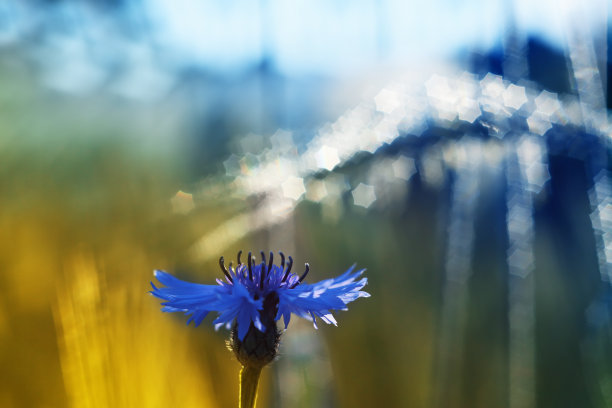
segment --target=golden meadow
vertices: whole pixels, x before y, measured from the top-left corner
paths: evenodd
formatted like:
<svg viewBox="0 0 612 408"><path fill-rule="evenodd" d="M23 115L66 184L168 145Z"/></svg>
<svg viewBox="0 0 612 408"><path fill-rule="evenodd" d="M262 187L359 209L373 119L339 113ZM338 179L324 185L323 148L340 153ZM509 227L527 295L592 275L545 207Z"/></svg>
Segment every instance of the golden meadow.
<svg viewBox="0 0 612 408"><path fill-rule="evenodd" d="M159 303L147 294L153 269L176 264L177 259L190 259L185 255L192 242L234 210L216 202L214 212L204 204L189 215L173 214L170 199L178 189L180 173L169 140L176 140L178 114L165 107L139 109L133 106L117 107L111 100L63 98L38 88L30 75L12 67L4 67L0 76L0 195L0 366L0 407L206 407L229 406L235 404L237 367L223 346L225 333L185 329L184 322L159 313ZM213 280L214 260L205 265L189 265L203 272L199 278Z"/></svg>

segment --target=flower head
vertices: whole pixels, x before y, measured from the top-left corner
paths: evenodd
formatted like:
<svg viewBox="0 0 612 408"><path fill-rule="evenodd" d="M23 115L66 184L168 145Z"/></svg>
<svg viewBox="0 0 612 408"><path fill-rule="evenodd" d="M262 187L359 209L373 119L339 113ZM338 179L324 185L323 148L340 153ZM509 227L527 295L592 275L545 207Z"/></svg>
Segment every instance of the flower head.
<svg viewBox="0 0 612 408"><path fill-rule="evenodd" d="M237 257L237 265L234 269L231 263L226 269L223 256L218 262L225 276L225 280L217 279L217 285L205 285L182 281L165 272L158 270L154 271L156 279L164 286L158 288L152 283L153 289L151 293L164 301L162 311L169 312L182 312L190 316L186 324L194 322L197 327L210 312L217 312L218 316L214 321L215 327L235 328L234 334L238 341L242 342L250 331L256 330L260 333L276 333L276 323L282 316L286 329L292 314L311 320L316 328L316 317L327 323L336 325L336 321L331 313L332 310L347 310L347 304L360 297L370 297L368 293L361 290L367 284L367 278L357 279L365 270L354 271L354 265L338 277L325 280L312 284L303 283L309 271L309 265L305 264L305 272L300 276L291 272L293 260L290 256L286 265L284 253L280 252L281 261L279 266L273 263L273 253L270 253L268 264L262 251L261 256L262 262L256 265L250 252L246 264L241 263L241 250Z"/></svg>

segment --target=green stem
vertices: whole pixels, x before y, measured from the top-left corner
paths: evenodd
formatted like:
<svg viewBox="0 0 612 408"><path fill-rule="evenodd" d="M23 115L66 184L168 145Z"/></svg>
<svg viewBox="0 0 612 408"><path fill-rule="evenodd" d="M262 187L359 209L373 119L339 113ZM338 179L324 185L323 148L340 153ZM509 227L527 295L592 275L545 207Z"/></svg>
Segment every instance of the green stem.
<svg viewBox="0 0 612 408"><path fill-rule="evenodd" d="M254 408L256 403L258 383L262 367L244 366L243 367L240 372L240 401L239 408Z"/></svg>

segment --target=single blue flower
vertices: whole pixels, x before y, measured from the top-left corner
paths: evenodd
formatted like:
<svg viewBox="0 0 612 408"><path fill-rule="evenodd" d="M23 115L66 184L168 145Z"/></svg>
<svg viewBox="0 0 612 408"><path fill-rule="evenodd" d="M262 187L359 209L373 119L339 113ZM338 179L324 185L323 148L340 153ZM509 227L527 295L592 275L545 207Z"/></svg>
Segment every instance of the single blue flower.
<svg viewBox="0 0 612 408"><path fill-rule="evenodd" d="M223 256L218 260L226 280L217 279L217 285L205 285L182 281L163 271L157 270L153 274L164 287L158 288L151 282L153 289L150 293L164 301L162 311L167 312L182 312L190 316L186 324L194 322L197 327L210 312L217 312L218 316L213 322L217 328L224 326L229 329L235 322L238 340L243 341L252 325L263 334L267 329L275 330L275 323L282 315L286 329L293 314L312 321L315 327L317 317L326 323L337 325L336 321L331 313L332 310L347 310L347 304L361 297L370 297L368 293L361 290L367 283L367 277L356 280L366 269L353 272L354 266L338 277L311 284L302 283L309 271L309 265L305 264L306 270L301 276L291 273L293 261L289 255L286 269L284 254L280 252L281 259L280 266L273 264L273 253L270 253L268 265L262 252L262 263L253 265L253 258L250 252L246 266L240 260L241 250L237 256L238 265L234 269L231 264L226 269Z"/></svg>

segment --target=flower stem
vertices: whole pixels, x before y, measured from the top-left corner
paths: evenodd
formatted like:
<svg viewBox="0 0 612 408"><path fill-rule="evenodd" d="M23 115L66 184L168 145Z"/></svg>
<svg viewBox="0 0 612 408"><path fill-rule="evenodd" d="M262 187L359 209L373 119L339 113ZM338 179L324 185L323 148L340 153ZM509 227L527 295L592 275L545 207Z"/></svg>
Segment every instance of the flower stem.
<svg viewBox="0 0 612 408"><path fill-rule="evenodd" d="M240 372L240 401L239 408L254 408L256 403L258 383L262 367L256 367L248 365L244 365Z"/></svg>

